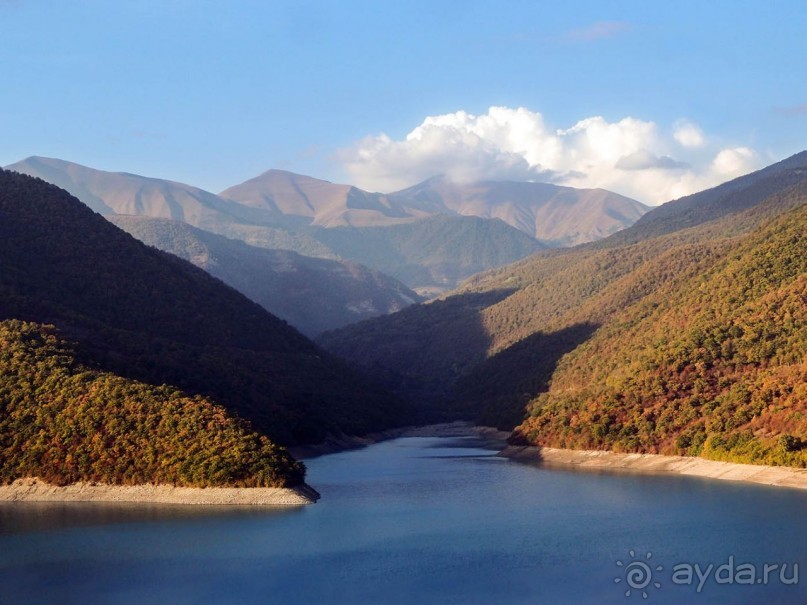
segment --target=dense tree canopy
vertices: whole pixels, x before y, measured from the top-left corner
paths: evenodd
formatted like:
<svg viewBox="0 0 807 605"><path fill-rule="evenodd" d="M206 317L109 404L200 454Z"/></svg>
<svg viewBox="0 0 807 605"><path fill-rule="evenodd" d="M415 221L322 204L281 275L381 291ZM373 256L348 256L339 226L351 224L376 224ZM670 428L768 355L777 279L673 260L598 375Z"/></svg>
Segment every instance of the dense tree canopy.
<svg viewBox="0 0 807 605"><path fill-rule="evenodd" d="M304 466L267 438L207 398L188 396L174 387L149 385L87 367L77 360L73 346L62 338L54 327L12 320L0 321L0 482L10 482L20 477L37 476L58 486L79 481L125 484L153 483L192 486L287 487L303 482Z"/></svg>
<svg viewBox="0 0 807 605"><path fill-rule="evenodd" d="M479 274L442 300L328 333L320 340L327 348L384 377L389 388L422 403L435 418L464 418L510 430L519 425L517 439L535 444L691 454L756 462L803 465L802 443L807 442L805 375L804 258L805 206L807 202L807 154L803 153L762 171L651 211L630 229L596 243L567 250L546 251L509 266Z"/></svg>
<svg viewBox="0 0 807 605"><path fill-rule="evenodd" d="M807 401L807 206L800 207L749 238L706 271L672 287L664 287L620 313L587 342L562 360L552 378L551 388L532 402L530 415L516 433L529 442L566 447L690 454L736 461L807 465Z"/></svg>

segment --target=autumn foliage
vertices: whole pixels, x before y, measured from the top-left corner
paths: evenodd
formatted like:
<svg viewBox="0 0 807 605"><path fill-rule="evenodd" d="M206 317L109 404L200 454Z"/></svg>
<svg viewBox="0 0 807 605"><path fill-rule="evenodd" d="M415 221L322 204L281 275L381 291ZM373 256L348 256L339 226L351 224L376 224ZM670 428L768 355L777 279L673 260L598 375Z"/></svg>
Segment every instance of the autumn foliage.
<svg viewBox="0 0 807 605"><path fill-rule="evenodd" d="M113 484L136 484L149 483L194 486L284 487L302 483L305 467L248 425L205 397L191 397L172 387L148 385L84 366L76 360L72 346L51 326L9 320L0 322L0 481L8 483L19 477L36 476L60 486L82 480Z"/></svg>

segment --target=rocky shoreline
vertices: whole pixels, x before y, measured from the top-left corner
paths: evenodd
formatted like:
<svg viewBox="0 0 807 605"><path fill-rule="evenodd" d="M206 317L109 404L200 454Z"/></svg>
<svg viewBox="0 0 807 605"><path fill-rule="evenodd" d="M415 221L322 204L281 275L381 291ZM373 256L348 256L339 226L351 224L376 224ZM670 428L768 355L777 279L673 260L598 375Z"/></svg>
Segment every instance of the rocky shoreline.
<svg viewBox="0 0 807 605"><path fill-rule="evenodd" d="M295 507L311 504L317 501L319 494L312 488L304 484L293 488L228 488L222 487L198 488L148 484L131 486L99 484L81 482L64 486L56 486L34 478L18 479L11 484L0 486L0 502L124 502L164 504L211 505L244 505L282 507Z"/></svg>
<svg viewBox="0 0 807 605"><path fill-rule="evenodd" d="M539 462L548 466L572 466L576 468L594 470L599 469L648 473L672 473L712 479L748 482L771 486L807 489L807 469L734 463L708 460L696 457L684 457L649 454L628 454L603 451L581 450L572 450L542 447L508 446L499 454L514 460Z"/></svg>

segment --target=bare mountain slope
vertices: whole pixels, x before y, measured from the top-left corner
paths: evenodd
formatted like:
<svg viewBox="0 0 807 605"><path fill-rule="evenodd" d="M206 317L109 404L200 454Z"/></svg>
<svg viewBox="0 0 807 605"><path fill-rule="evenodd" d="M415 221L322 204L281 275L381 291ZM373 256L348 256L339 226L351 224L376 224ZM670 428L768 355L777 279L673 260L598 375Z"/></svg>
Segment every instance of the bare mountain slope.
<svg viewBox="0 0 807 605"><path fill-rule="evenodd" d="M464 184L455 183L443 177L435 177L410 188L392 194L370 193L348 185L342 185L284 171L270 170L261 175L221 192L221 196L250 207L274 214L279 223L299 227L305 225L330 228L350 226L359 228L396 225L438 215L496 218L552 246L567 246L600 239L631 225L649 209L632 199L601 189L577 189L542 183L495 181Z"/></svg>
<svg viewBox="0 0 807 605"><path fill-rule="evenodd" d="M9 166L12 170L39 177L67 190L103 215L133 215L182 221L198 228L264 248L289 250L313 257L350 260L394 276L421 293L430 295L453 288L475 273L519 260L542 248L598 239L633 223L645 209L640 203L602 190L580 190L536 183L492 182L461 186L437 177L407 191L386 195L274 169L216 195L190 185L124 173L106 172L55 159L33 157Z"/></svg>
<svg viewBox="0 0 807 605"><path fill-rule="evenodd" d="M69 192L95 211L107 216L115 214L144 216L182 221L199 228L230 237L241 239L253 245L270 248L289 249L308 255L331 258L335 255L323 245L304 233L296 233L275 224L271 213L227 200L207 191L182 183L121 172L108 172L53 158L30 157L5 168L13 171L40 178Z"/></svg>
<svg viewBox="0 0 807 605"><path fill-rule="evenodd" d="M490 181L466 184L459 184L442 177L438 177L391 195L394 202L414 210L444 214L497 218L552 246L568 246L601 239L629 226L650 209L635 200L601 189L577 189L544 183Z"/></svg>
<svg viewBox="0 0 807 605"><path fill-rule="evenodd" d="M271 213L279 223L295 226L344 227L386 226L411 221L432 214L427 212L410 211L406 208L394 205L384 194L370 193L349 185L336 184L323 180L279 170L269 170L259 176L225 190L219 195L244 205Z"/></svg>

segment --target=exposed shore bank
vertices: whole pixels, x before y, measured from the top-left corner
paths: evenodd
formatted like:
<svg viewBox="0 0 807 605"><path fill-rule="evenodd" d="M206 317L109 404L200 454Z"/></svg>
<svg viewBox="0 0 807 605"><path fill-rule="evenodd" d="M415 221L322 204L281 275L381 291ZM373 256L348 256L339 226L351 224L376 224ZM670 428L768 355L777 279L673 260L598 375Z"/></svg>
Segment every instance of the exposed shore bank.
<svg viewBox="0 0 807 605"><path fill-rule="evenodd" d="M648 473L672 473L713 479L749 482L772 486L807 489L807 469L734 463L708 460L696 457L684 457L649 454L627 454L604 451L574 450L540 447L508 446L499 454L515 460L536 461L549 466L560 465L569 465L583 469L623 470Z"/></svg>
<svg viewBox="0 0 807 605"><path fill-rule="evenodd" d="M405 437L453 437L478 436L492 442L505 442L510 433L505 431L500 431L492 427L475 426L471 423L463 421L419 426L409 426L366 435L360 437L352 436L332 436L318 444L297 446L289 448L290 453L297 459L313 458L323 455L354 449L362 448L383 441Z"/></svg>
<svg viewBox="0 0 807 605"><path fill-rule="evenodd" d="M77 483L64 486L55 486L34 478L17 479L12 484L0 486L0 502L119 502L202 505L248 505L282 507L295 507L314 503L319 498L319 494L307 485L290 488L229 488L219 487L203 488L177 487L165 485L139 485L133 486L81 483Z"/></svg>
<svg viewBox="0 0 807 605"><path fill-rule="evenodd" d="M65 486L56 486L35 478L24 478L7 485L0 485L0 502L102 502L204 505L243 505L281 507L295 507L315 503L320 497L319 493L308 485L291 488L227 488L223 487L201 488L179 487L149 484L132 486L97 484L81 482ZM318 444L289 448L295 458L301 459L364 447L381 441L403 437L455 437L479 435L500 447L509 434L489 427L478 427L466 422L454 422L417 427L411 426L367 435L361 437L345 436L332 437Z"/></svg>

